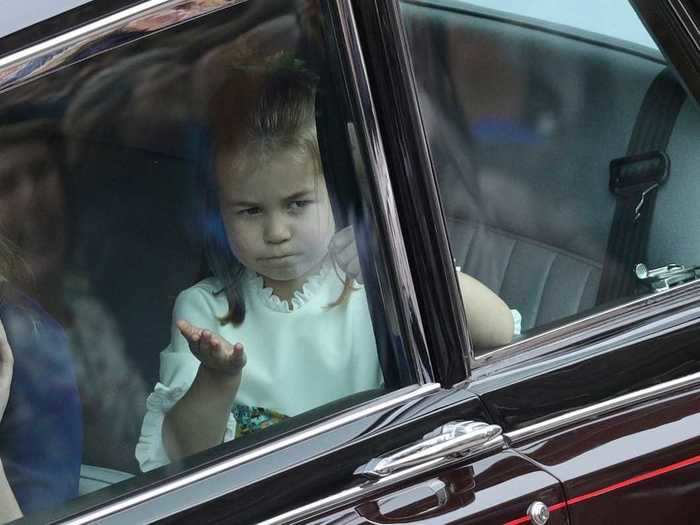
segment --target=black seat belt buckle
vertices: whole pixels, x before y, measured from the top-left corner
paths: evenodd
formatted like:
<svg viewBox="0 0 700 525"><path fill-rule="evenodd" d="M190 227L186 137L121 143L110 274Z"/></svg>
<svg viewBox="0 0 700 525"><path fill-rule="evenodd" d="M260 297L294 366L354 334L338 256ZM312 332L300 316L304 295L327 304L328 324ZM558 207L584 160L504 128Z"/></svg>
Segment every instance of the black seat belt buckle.
<svg viewBox="0 0 700 525"><path fill-rule="evenodd" d="M610 176L609 187L611 192L615 195L626 200L630 200L634 204L633 219L635 223L639 218L647 195L655 190L667 180L670 172L670 159L666 153L661 151L653 151L614 159L610 162Z"/></svg>

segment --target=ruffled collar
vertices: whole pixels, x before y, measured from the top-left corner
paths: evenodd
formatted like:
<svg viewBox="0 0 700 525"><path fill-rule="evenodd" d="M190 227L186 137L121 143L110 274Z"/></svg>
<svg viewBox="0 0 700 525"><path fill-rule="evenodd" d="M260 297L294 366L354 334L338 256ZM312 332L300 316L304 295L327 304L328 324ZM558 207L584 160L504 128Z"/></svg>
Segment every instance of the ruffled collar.
<svg viewBox="0 0 700 525"><path fill-rule="evenodd" d="M285 313L289 313L300 308L311 300L316 294L321 287L323 281L328 273L331 269L331 264L327 261L322 264L318 273L311 275L299 290L295 291L292 297L289 301L283 300L278 297L270 287L265 287L263 277L254 272L248 272L250 292L258 297L269 308L275 311Z"/></svg>

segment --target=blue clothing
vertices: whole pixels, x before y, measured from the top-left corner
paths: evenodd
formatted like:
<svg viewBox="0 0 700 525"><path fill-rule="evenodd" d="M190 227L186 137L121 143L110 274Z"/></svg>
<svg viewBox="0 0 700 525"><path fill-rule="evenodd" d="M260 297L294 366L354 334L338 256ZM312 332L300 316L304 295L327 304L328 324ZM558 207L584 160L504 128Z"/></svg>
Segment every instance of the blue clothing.
<svg viewBox="0 0 700 525"><path fill-rule="evenodd" d="M65 334L61 326L33 302L23 297L19 302L5 300L0 306L0 313L13 353L15 363L8 405L0 425L0 454L7 477L22 511L27 513L50 508L78 495L82 444L82 424L79 396Z"/></svg>

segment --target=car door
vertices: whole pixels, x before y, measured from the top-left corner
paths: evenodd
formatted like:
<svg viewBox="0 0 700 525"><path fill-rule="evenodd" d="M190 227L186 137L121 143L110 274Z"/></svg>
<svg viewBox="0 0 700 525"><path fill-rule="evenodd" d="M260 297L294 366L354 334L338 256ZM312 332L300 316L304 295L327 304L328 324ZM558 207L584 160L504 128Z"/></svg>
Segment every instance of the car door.
<svg viewBox="0 0 700 525"><path fill-rule="evenodd" d="M452 265L420 130L386 120L389 109L418 121L397 3L310 3L210 0L85 5L3 39L0 66L1 147L7 148L2 196L9 218L2 231L13 239L36 281L14 273L9 280L28 301L19 315L40 316L61 335L51 349L71 370L60 377L45 365L32 338L44 330L42 323L11 325L10 338L18 363L27 361L28 378L19 385L31 392L38 382L48 384L47 398L61 401L50 376L70 391L79 390L82 411L64 418L16 395L10 400L22 426L3 428L3 442L34 446L35 467L48 495L60 481L41 459L45 453L67 469L63 487L75 497L39 503L24 491L34 478L15 484L18 461L2 459L27 523L288 522L337 519L394 523L428 519L439 522L523 522L531 515L553 513L549 523L569 523L560 482L540 466L509 446L481 400L464 383L469 369L460 350L469 347L456 281L442 273ZM168 345L170 309L177 293L200 277L203 227L196 218L201 181L195 175L202 163L202 124L195 109L238 53L239 38L261 54L293 50L310 65L319 68L328 119L325 147L347 163L325 176L335 198L335 220L354 227L383 382L308 410L254 433L142 474L133 466L133 421L141 422L146 389L158 380L158 351ZM395 84L391 90L370 81L380 64L389 64ZM83 434L82 456L75 457L75 448L57 446L64 437L76 446L75 429ZM52 279L41 280L45 255L52 256ZM50 231L49 240L36 252L32 238ZM23 160L46 157L46 162L17 171ZM69 294L52 303L50 291ZM371 41L370 34L382 35L382 43ZM419 163L404 162L409 152ZM158 399L149 396L148 411Z"/></svg>
<svg viewBox="0 0 700 525"><path fill-rule="evenodd" d="M402 4L419 94L419 103L444 210L453 255L461 269L483 280L523 315L523 333L503 348L473 351L468 389L480 397L515 449L561 480L571 523L691 523L696 519L699 463L697 317L695 206L685 198L698 190L695 179L696 149L690 146L698 132L697 103L692 98L697 74L688 2L633 2L645 25L626 2L579 5L575 3L526 4L492 1L475 2L409 1ZM651 153L669 158L664 181L641 186L621 197L620 165L633 165ZM634 280L625 293L602 294L611 279ZM669 274L686 264L690 271L676 282ZM615 253L623 238L628 259ZM651 275L637 271L648 266L659 270ZM654 104L665 105L665 110L653 113ZM655 138L640 144L639 134Z"/></svg>

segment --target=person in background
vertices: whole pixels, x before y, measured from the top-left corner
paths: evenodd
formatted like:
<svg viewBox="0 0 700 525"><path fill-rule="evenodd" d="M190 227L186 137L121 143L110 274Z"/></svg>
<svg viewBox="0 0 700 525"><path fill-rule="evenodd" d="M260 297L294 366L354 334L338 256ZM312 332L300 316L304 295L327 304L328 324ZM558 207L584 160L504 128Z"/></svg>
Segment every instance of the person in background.
<svg viewBox="0 0 700 525"><path fill-rule="evenodd" d="M13 356L5 332L4 327L0 320L0 425L9 399L13 368ZM0 523L4 523L22 517L22 514L2 464L2 458L0 455Z"/></svg>
<svg viewBox="0 0 700 525"><path fill-rule="evenodd" d="M8 242L0 237L0 410L0 460L2 467L0 482L0 521L17 518L20 510L25 514L50 508L77 496L80 475L82 434L80 403L66 337L62 327L37 304L13 286L12 280L27 269L15 255L16 251Z"/></svg>
<svg viewBox="0 0 700 525"><path fill-rule="evenodd" d="M82 419L84 426L82 463L132 472L135 468L132 451L137 438L146 390L144 379L124 355L124 344L116 321L100 300L91 293L89 278L69 265L75 240L71 226L77 213L71 206L64 156L64 141L55 120L32 118L0 127L0 232L13 246L25 269L11 279L12 284L35 302L62 327L61 332L72 358L82 406ZM24 108L23 115L41 114L41 107Z"/></svg>

